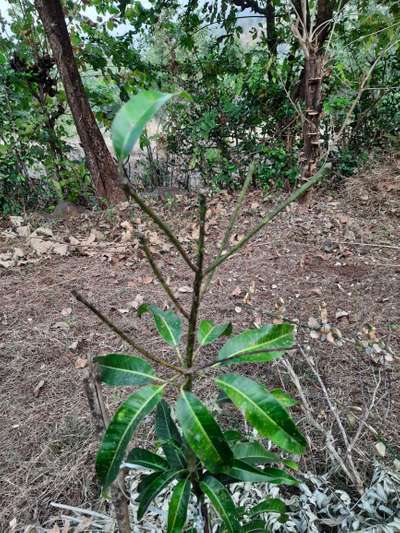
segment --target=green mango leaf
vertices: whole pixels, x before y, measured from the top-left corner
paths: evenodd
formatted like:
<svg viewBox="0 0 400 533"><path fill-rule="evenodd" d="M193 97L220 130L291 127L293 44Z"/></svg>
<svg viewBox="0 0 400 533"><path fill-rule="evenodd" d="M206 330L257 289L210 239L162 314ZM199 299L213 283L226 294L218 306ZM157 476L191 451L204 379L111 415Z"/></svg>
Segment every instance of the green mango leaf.
<svg viewBox="0 0 400 533"><path fill-rule="evenodd" d="M167 533L182 533L186 520L191 488L191 483L188 478L178 482L172 493L169 505L167 525Z"/></svg>
<svg viewBox="0 0 400 533"><path fill-rule="evenodd" d="M265 447L261 443L257 442L237 442L233 448L233 452L235 459L239 459L249 464L253 465L269 463L277 463L281 462L280 457L276 454L265 449Z"/></svg>
<svg viewBox="0 0 400 533"><path fill-rule="evenodd" d="M150 482L145 485L142 489L138 497L139 505L137 513L137 519L141 520L152 500L164 489L165 489L172 480L178 478L186 472L183 470L169 470L163 472L157 473L157 475L152 478Z"/></svg>
<svg viewBox="0 0 400 533"><path fill-rule="evenodd" d="M169 469L169 465L167 461L162 457L156 454L145 449L139 448L133 448L129 453L127 457L125 462L128 463L144 467L150 469L150 470L161 471Z"/></svg>
<svg viewBox="0 0 400 533"><path fill-rule="evenodd" d="M103 383L112 386L120 386L143 385L152 382L156 376L154 371L150 364L138 357L120 354L107 354L109 355L95 357L94 360L97 364L100 372L100 378Z"/></svg>
<svg viewBox="0 0 400 533"><path fill-rule="evenodd" d="M232 332L232 324L228 323L219 325L215 325L211 320L202 320L200 323L198 333L198 338L199 344L203 346L209 344L213 342L221 336L229 336Z"/></svg>
<svg viewBox="0 0 400 533"><path fill-rule="evenodd" d="M157 478L161 471L157 471L150 474L143 475L140 477L140 481L137 487L138 495L139 493L139 498L141 493L153 482L153 480Z"/></svg>
<svg viewBox="0 0 400 533"><path fill-rule="evenodd" d="M155 420L156 435L161 444L165 455L171 468L185 468L186 462L182 447L182 438L176 425L171 416L170 408L165 400L161 400L157 406Z"/></svg>
<svg viewBox="0 0 400 533"><path fill-rule="evenodd" d="M171 346L178 346L179 344L182 332L182 326L181 319L172 311L163 311L154 305L142 304L138 309L138 315L140 316L149 311L153 316L157 329L162 338Z"/></svg>
<svg viewBox="0 0 400 533"><path fill-rule="evenodd" d="M264 500L258 504L253 507L248 513L250 517L256 516L263 513L275 513L284 514L287 510L286 506L282 500L275 498L269 498Z"/></svg>
<svg viewBox="0 0 400 533"><path fill-rule="evenodd" d="M227 531L231 533L236 533L241 530L237 517L236 509L233 501L228 491L221 482L212 476L207 475L204 480L200 483L200 487L203 493L207 495L215 510L222 520Z"/></svg>
<svg viewBox="0 0 400 533"><path fill-rule="evenodd" d="M164 93L148 90L150 91L143 91L131 97L129 101L122 106L114 118L111 131L114 150L118 160L123 161L128 157L133 147L136 143L147 124L154 116L164 104L178 93Z"/></svg>
<svg viewBox="0 0 400 533"><path fill-rule="evenodd" d="M266 523L262 520L258 519L250 521L242 526L241 532L246 533L267 533L268 531Z"/></svg>
<svg viewBox="0 0 400 533"><path fill-rule="evenodd" d="M283 460L282 459L282 463L289 468L293 470L298 471L299 469L299 465L297 462L287 459Z"/></svg>
<svg viewBox="0 0 400 533"><path fill-rule="evenodd" d="M241 439L241 435L239 431L235 430L228 430L223 433L226 440L227 441L231 443L235 443Z"/></svg>
<svg viewBox="0 0 400 533"><path fill-rule="evenodd" d="M197 456L207 468L214 473L220 471L223 466L231 464L233 459L233 454L218 424L205 406L195 395L190 392L183 390L180 395L176 404L176 415L186 440Z"/></svg>
<svg viewBox="0 0 400 533"><path fill-rule="evenodd" d="M106 488L114 481L118 474L120 465L123 459L126 448L137 426L155 407L160 400L163 394L165 385L149 385L140 389L130 396L116 411L103 437L101 445L96 458L96 472L104 488Z"/></svg>
<svg viewBox="0 0 400 533"><path fill-rule="evenodd" d="M298 402L294 399L287 393L284 390L277 388L270 390L270 393L286 408L288 408L294 406L298 404Z"/></svg>
<svg viewBox="0 0 400 533"><path fill-rule="evenodd" d="M298 481L287 473L280 469L274 468L268 468L260 469L240 460L234 460L232 466L224 468L224 473L230 477L245 482L254 482L252 483L260 482L276 484L298 485Z"/></svg>
<svg viewBox="0 0 400 533"><path fill-rule="evenodd" d="M218 361L224 365L237 363L252 362L264 362L271 361L280 357L284 354L285 350L294 345L294 326L290 324L278 324L276 325L267 325L257 329L251 329L243 332L239 335L228 340L218 353ZM278 351L269 351L276 348Z"/></svg>
<svg viewBox="0 0 400 533"><path fill-rule="evenodd" d="M226 392L233 402L242 412L247 421L263 436L267 438L283 449L292 453L300 454L305 451L307 444L303 435L301 434L285 409L266 388L266 387L246 377L232 374L226 374L216 378L216 382L219 387Z"/></svg>

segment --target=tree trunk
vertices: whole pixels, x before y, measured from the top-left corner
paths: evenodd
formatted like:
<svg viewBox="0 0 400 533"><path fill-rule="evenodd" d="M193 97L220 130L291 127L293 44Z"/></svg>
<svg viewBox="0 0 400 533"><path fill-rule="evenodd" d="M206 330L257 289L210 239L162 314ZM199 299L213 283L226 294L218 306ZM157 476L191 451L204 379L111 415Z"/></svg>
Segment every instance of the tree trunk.
<svg viewBox="0 0 400 533"><path fill-rule="evenodd" d="M89 104L75 60L62 6L59 0L35 0L35 4L39 14L63 83L68 103L72 113L77 131L86 157L86 163L96 189L96 193L99 198L105 198L114 204L127 198L121 184L117 166L107 147Z"/></svg>
<svg viewBox="0 0 400 533"><path fill-rule="evenodd" d="M302 166L302 173L301 178L305 181L315 174L318 160L320 153L320 114L322 110L321 93L322 69L323 57L310 49L310 54L305 60L305 79L304 81L306 109L303 124L303 141Z"/></svg>

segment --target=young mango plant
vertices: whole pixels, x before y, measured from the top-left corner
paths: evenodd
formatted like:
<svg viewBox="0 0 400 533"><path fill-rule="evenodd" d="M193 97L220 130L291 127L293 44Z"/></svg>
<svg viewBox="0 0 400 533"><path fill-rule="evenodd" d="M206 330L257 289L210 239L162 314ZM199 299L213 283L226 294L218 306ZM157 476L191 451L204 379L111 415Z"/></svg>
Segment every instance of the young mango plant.
<svg viewBox="0 0 400 533"><path fill-rule="evenodd" d="M163 310L150 303L143 304L138 310L139 317L149 313L160 336L172 350L168 359L161 358L138 344L79 294L74 295L134 349L134 354L109 354L94 358L101 382L111 387L138 387L117 409L104 434L96 460L96 471L104 491L116 480L122 465L136 465L151 472L142 476L139 486L137 521L142 519L152 501L166 488L170 487L169 509L165 528L168 533L185 531L190 500L197 504L202 528L207 533L213 528L212 517L219 516L219 531L266 531L266 523L259 517L269 513L278 513L284 521L286 508L280 499L267 499L246 510L236 508L230 490L232 483L244 482L294 485L298 482L284 467L294 468L296 463L266 449L261 441L242 437L238 431L221 427L210 410L192 391L197 379L219 368L220 372L213 379L217 390L237 408L259 436L269 440L286 453L298 455L306 450L306 441L287 411L295 402L281 389L268 390L263 384L237 373L226 372L226 367L246 363L267 363L283 356L295 343L294 325L288 324L264 325L233 336L231 323L216 324L210 317L199 321L200 305L217 267L239 247L225 250L255 169L251 166L217 255L209 266L205 266L205 234L206 202L204 196L199 195L199 234L196 259L192 260L169 228L148 205L132 190L132 197L171 241L193 272L191 309L187 311L178 300L159 269L144 236L140 236L141 245L155 275L177 311ZM113 123L113 139L115 151L121 163L129 154L148 121L161 106L173 96L150 91L135 96L121 108ZM162 454L138 447L128 448L139 424L155 410L155 432ZM203 365L202 350L222 337L228 338L209 363ZM241 241L243 245L290 202L286 200L287 204L279 207ZM169 405L164 398L168 388L174 389L175 404ZM165 367L170 374L166 377L159 376L151 363ZM216 513L209 513L211 506Z"/></svg>

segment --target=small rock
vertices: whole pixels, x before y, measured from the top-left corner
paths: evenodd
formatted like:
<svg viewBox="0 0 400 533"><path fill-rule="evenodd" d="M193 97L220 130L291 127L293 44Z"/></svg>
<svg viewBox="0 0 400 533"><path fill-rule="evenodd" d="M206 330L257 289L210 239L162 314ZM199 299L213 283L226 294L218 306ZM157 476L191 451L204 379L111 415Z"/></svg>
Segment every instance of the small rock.
<svg viewBox="0 0 400 533"><path fill-rule="evenodd" d="M46 237L53 238L53 233L51 229L45 226L38 227L33 233L34 236L42 236Z"/></svg>
<svg viewBox="0 0 400 533"><path fill-rule="evenodd" d="M29 244L33 249L37 255L42 255L49 252L53 247L53 243L48 241L46 241L37 237L33 237L29 240Z"/></svg>

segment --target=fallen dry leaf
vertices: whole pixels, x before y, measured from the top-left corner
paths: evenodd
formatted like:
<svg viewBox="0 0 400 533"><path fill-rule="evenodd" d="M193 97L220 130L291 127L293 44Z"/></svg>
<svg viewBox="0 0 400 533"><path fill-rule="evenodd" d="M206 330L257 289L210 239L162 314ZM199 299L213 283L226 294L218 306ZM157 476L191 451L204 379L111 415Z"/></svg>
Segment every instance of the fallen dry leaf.
<svg viewBox="0 0 400 533"><path fill-rule="evenodd" d="M79 245L80 243L80 241L76 238L73 236L69 236L69 243L73 245Z"/></svg>
<svg viewBox="0 0 400 533"><path fill-rule="evenodd" d="M238 286L236 287L235 287L231 293L231 296L236 297L240 296L241 292L242 292L240 287Z"/></svg>
<svg viewBox="0 0 400 533"><path fill-rule="evenodd" d="M192 292L192 288L189 286L182 286L178 288L178 292L183 293L190 293Z"/></svg>
<svg viewBox="0 0 400 533"><path fill-rule="evenodd" d="M35 252L39 256L47 253L50 252L53 247L53 243L49 241L47 241L37 237L33 237L29 239L29 244Z"/></svg>
<svg viewBox="0 0 400 533"><path fill-rule="evenodd" d="M28 223L28 225L20 226L16 228L16 231L19 236L23 238L28 238L31 233L31 227Z"/></svg>
<svg viewBox="0 0 400 533"><path fill-rule="evenodd" d="M378 442L375 444L375 448L377 452L381 457L385 457L386 453L386 447L384 443L382 442Z"/></svg>
<svg viewBox="0 0 400 533"><path fill-rule="evenodd" d="M321 321L322 323L326 323L328 322L327 307L325 302L321 302L323 303L320 306L320 315Z"/></svg>
<svg viewBox="0 0 400 533"><path fill-rule="evenodd" d="M82 357L79 357L75 360L74 365L76 369L81 369L85 368L88 364L88 360L87 359Z"/></svg>
<svg viewBox="0 0 400 533"><path fill-rule="evenodd" d="M53 252L61 256L66 256L68 253L68 245L63 243L55 243L53 247Z"/></svg>
<svg viewBox="0 0 400 533"><path fill-rule="evenodd" d="M335 315L336 319L339 319L350 316L348 315L350 314L346 311L339 309L338 308Z"/></svg>
<svg viewBox="0 0 400 533"><path fill-rule="evenodd" d="M242 308L238 306L235 306L235 312L239 314L240 312L241 314Z"/></svg>
<svg viewBox="0 0 400 533"><path fill-rule="evenodd" d="M118 309L118 312L121 314L127 314L129 313L129 309L125 308L122 308Z"/></svg>
<svg viewBox="0 0 400 533"><path fill-rule="evenodd" d="M32 235L37 236L41 236L46 237L53 238L53 234L52 230L48 227L44 226L40 226L34 231Z"/></svg>
<svg viewBox="0 0 400 533"><path fill-rule="evenodd" d="M316 330L319 330L321 326L320 322L316 319L314 317L310 317L307 324L309 328Z"/></svg>
<svg viewBox="0 0 400 533"><path fill-rule="evenodd" d="M151 284L153 282L154 278L150 276L144 276L142 279L142 283L146 285Z"/></svg>
<svg viewBox="0 0 400 533"><path fill-rule="evenodd" d="M42 380L41 379L34 389L33 393L35 397L38 397L41 390L44 386L46 381Z"/></svg>
<svg viewBox="0 0 400 533"><path fill-rule="evenodd" d="M135 310L137 310L144 302L144 298L142 295L138 294L137 294L135 298L129 305Z"/></svg>
<svg viewBox="0 0 400 533"><path fill-rule="evenodd" d="M66 307L68 308L63 308L61 311L62 316L66 317L71 315L72 313L72 308L70 307Z"/></svg>

